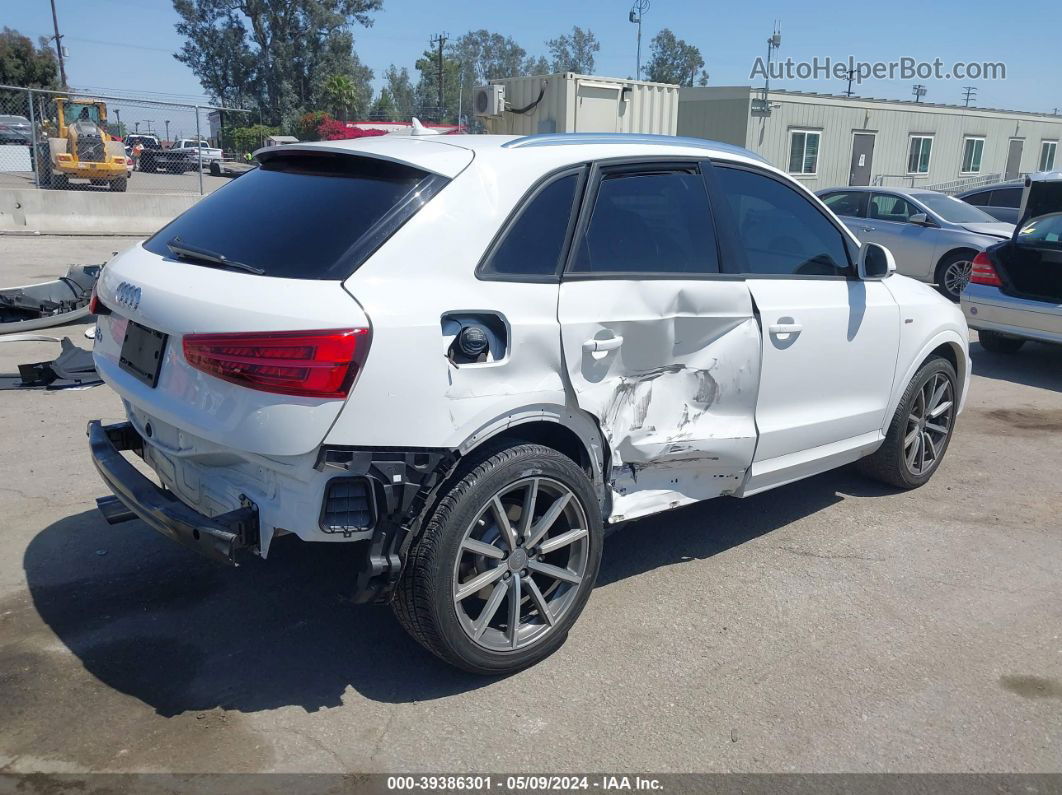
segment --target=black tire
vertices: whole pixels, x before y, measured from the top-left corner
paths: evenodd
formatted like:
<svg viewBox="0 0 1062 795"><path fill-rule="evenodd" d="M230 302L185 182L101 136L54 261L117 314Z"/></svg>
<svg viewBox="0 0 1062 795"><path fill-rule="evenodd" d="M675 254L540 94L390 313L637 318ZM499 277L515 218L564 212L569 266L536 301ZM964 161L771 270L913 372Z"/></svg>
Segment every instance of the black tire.
<svg viewBox="0 0 1062 795"><path fill-rule="evenodd" d="M1024 344L1026 340L1022 338L1009 336L991 331L979 331L978 334L979 341L982 347L989 352L1003 354L1011 354L1017 352Z"/></svg>
<svg viewBox="0 0 1062 795"><path fill-rule="evenodd" d="M219 162L215 161L210 163L209 168L209 173L213 176L219 177L222 176L222 172L221 167Z"/></svg>
<svg viewBox="0 0 1062 795"><path fill-rule="evenodd" d="M876 452L860 460L857 465L863 474L901 489L912 489L922 486L931 478L943 459L954 431L958 394L958 381L954 367L948 360L935 356L929 358L915 374L901 398L882 445ZM931 380L938 382L940 375L947 379L950 389L952 405L947 417L947 432L942 439L928 445L920 437L916 443L932 448L934 452L933 461L922 471L918 471L908 461L908 438L913 431L911 418L918 413L919 397Z"/></svg>
<svg viewBox="0 0 1062 795"><path fill-rule="evenodd" d="M460 468L407 555L405 568L392 603L394 614L410 635L439 658L466 671L486 675L510 674L541 661L562 645L590 595L599 569L603 539L602 520L590 478L573 460L554 450L537 444L521 444L488 450ZM578 504L587 522L582 580L569 588L574 591L556 623L541 618L537 628L542 634L525 647L502 651L485 648L470 637L459 613L465 602L458 603L455 593L467 533L493 499L505 489L531 478L563 485ZM510 602L509 589L500 604L520 604L530 590L516 591L521 597ZM542 616L527 597L528 617ZM523 626L522 608L518 608L517 634ZM514 574L505 574L506 579L520 579ZM497 564L498 569L504 568L505 561ZM527 580L526 570L518 573Z"/></svg>
<svg viewBox="0 0 1062 795"><path fill-rule="evenodd" d="M111 191L120 192L126 192L127 188L127 178L119 178L111 181L109 186Z"/></svg>
<svg viewBox="0 0 1062 795"><path fill-rule="evenodd" d="M69 179L66 174L54 173L50 176L49 184L52 189L61 190L70 189L70 184Z"/></svg>
<svg viewBox="0 0 1062 795"><path fill-rule="evenodd" d="M962 290L968 281L972 266L972 261L976 255L976 251L968 250L960 250L947 255L939 262L934 275L934 281L941 293L954 302L959 302ZM963 269L965 276L960 283L956 279L957 274L953 272Z"/></svg>

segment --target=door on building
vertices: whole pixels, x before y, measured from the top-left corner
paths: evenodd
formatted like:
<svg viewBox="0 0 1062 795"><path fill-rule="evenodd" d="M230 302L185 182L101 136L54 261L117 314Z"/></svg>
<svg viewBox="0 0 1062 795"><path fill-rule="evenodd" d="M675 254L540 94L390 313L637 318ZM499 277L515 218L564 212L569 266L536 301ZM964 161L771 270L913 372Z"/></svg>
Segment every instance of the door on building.
<svg viewBox="0 0 1062 795"><path fill-rule="evenodd" d="M1015 179L1019 175L1021 159L1023 149L1024 139L1012 138L1009 143L1008 157L1006 163L1004 179L1007 180Z"/></svg>
<svg viewBox="0 0 1062 795"><path fill-rule="evenodd" d="M849 186L869 186L872 174L872 163L876 136L871 133L853 133L852 156L849 181Z"/></svg>

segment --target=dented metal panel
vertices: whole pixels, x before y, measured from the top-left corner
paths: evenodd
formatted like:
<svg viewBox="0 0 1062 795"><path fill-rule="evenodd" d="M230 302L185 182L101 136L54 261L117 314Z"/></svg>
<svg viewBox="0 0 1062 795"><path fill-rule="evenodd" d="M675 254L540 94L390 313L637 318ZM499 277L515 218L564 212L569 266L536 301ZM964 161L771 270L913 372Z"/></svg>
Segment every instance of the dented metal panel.
<svg viewBox="0 0 1062 795"><path fill-rule="evenodd" d="M752 460L756 442L755 413L760 367L760 335L747 285L740 281L652 280L589 280L562 283L559 307L565 363L579 407L596 417L611 454L612 521L628 519L737 490Z"/></svg>

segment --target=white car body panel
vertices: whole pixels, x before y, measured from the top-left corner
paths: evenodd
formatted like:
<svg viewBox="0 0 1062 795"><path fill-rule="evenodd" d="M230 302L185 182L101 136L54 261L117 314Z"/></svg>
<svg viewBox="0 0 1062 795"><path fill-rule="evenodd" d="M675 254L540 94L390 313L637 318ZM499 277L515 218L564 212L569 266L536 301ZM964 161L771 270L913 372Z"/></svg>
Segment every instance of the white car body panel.
<svg viewBox="0 0 1062 795"><path fill-rule="evenodd" d="M98 292L114 314L100 318L95 357L103 378L120 393L161 480L187 503L210 516L235 508L245 493L259 508L264 556L274 533L289 532L313 541L364 540L368 532L329 536L316 525L327 475L314 467L321 445L452 450L464 454L506 428L533 421L557 423L572 431L585 447L612 521L624 520L723 494L750 494L847 462L877 448L905 385L926 356L940 343L955 347L965 388L969 368L962 314L929 288L894 275L881 282L812 279L596 280L535 283L478 279L474 270L500 228L531 187L548 173L574 164L614 157L718 158L765 167L752 156L698 145L610 142L506 148L511 136L380 137L352 141L287 145L283 151L326 149L404 163L453 179L344 281L269 278L166 260L137 246L107 263ZM369 355L346 401L271 395L222 381L188 366L178 342L183 333L272 331L371 327ZM456 365L449 360L445 316L490 313L504 321L509 343L501 355L483 363ZM151 390L117 366L124 324L128 318L171 335L158 387ZM782 346L765 328L797 315L804 327L794 344ZM609 331L625 338L621 348L598 358L581 346ZM134 311L115 302L122 281L142 287L142 302Z"/></svg>
<svg viewBox="0 0 1062 795"><path fill-rule="evenodd" d="M619 521L735 491L743 481L756 445L755 408L760 369L760 336L747 286L742 281L642 280L563 281L560 290L559 316L566 367L579 407L596 417L611 453L612 521ZM584 343L622 338L622 344L612 350L590 351Z"/></svg>

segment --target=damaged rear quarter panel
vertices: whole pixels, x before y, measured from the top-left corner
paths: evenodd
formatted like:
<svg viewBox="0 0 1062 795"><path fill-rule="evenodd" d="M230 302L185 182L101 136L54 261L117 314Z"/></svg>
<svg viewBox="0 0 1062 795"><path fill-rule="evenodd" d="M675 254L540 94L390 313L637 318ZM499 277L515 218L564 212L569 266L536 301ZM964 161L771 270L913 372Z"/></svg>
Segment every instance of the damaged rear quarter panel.
<svg viewBox="0 0 1062 795"><path fill-rule="evenodd" d="M565 282L561 288L560 314L567 370L580 407L596 417L611 453L613 501L611 520L628 519L734 491L742 483L756 445L755 411L760 369L760 333L746 284L737 280L593 280ZM617 350L594 353L583 350L584 341L621 335L623 343Z"/></svg>

